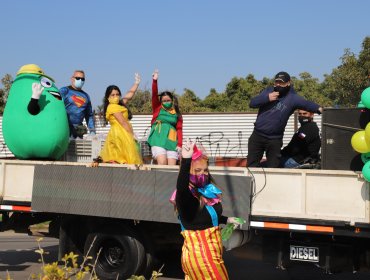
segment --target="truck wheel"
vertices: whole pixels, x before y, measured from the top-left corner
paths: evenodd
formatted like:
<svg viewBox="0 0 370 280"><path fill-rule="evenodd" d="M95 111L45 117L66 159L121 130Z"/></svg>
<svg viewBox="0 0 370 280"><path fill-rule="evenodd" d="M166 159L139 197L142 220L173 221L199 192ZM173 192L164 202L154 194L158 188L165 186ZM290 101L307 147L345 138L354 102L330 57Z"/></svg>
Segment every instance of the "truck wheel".
<svg viewBox="0 0 370 280"><path fill-rule="evenodd" d="M95 269L96 273L100 279L126 279L133 275L137 274L142 269L146 262L145 250L142 244L133 232L115 232L105 231L108 233L92 233L87 236L84 248L84 254L93 257L92 264L96 263ZM97 262L96 259L99 252L99 256ZM92 242L96 236L94 243Z"/></svg>

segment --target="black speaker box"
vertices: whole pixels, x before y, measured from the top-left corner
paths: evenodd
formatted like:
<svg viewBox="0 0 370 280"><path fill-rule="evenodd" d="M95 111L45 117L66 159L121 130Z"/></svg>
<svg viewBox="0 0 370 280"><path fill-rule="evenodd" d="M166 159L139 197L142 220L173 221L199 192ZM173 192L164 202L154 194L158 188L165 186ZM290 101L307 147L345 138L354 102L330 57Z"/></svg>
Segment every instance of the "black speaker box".
<svg viewBox="0 0 370 280"><path fill-rule="evenodd" d="M329 108L324 110L322 116L322 127L321 131L322 135L321 158L321 163L322 169L341 170L345 170L362 171L363 163L361 159L361 155L352 148L351 139L354 133L365 128L370 120L370 109L362 108L333 109Z"/></svg>

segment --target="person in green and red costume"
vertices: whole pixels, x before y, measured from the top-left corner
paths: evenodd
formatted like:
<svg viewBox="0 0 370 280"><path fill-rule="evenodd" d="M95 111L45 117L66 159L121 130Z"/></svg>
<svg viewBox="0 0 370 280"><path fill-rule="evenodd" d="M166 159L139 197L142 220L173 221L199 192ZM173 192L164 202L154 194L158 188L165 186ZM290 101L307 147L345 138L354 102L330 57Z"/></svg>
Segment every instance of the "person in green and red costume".
<svg viewBox="0 0 370 280"><path fill-rule="evenodd" d="M182 142L182 133L183 119L179 109L177 98L174 94L168 91L165 91L158 94L158 70L155 70L152 76L153 77L152 86L152 106L153 114L151 122L151 130L147 141L151 148L153 159L155 159L159 165L176 165L178 159L181 152Z"/></svg>

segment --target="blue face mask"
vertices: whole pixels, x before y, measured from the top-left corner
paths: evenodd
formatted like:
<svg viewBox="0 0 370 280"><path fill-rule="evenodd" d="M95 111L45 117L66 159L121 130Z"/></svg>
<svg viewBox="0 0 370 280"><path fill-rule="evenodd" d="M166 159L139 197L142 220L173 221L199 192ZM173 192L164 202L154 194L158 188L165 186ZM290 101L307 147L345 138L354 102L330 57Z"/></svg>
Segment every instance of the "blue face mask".
<svg viewBox="0 0 370 280"><path fill-rule="evenodd" d="M84 81L80 80L76 80L76 78L74 84L76 88L81 89L83 87L84 83Z"/></svg>

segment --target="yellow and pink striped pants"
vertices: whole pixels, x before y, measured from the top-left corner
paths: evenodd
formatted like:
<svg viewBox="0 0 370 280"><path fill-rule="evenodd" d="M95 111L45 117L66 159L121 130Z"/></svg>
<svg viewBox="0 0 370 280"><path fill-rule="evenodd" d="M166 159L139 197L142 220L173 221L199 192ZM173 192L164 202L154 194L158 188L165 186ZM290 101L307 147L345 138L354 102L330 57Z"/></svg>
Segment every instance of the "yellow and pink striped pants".
<svg viewBox="0 0 370 280"><path fill-rule="evenodd" d="M202 280L204 279L225 280L229 279L228 275L222 256L223 250L220 229L218 226L202 230L185 230L181 233L184 238L184 243L182 249L182 255L181 260L182 264L182 268L185 274L185 280Z"/></svg>

